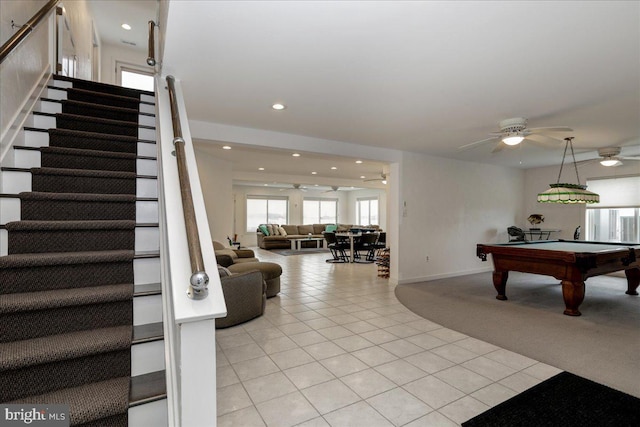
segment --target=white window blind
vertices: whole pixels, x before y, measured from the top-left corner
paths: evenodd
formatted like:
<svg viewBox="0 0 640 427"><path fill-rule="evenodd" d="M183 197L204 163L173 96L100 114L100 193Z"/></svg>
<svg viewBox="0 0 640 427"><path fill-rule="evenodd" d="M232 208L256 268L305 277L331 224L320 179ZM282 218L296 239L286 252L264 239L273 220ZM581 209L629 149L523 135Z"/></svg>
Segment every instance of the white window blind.
<svg viewBox="0 0 640 427"><path fill-rule="evenodd" d="M640 176L629 176L625 177L587 180L588 190L600 195L600 202L596 204L591 204L586 207L589 208L620 207L640 207Z"/></svg>

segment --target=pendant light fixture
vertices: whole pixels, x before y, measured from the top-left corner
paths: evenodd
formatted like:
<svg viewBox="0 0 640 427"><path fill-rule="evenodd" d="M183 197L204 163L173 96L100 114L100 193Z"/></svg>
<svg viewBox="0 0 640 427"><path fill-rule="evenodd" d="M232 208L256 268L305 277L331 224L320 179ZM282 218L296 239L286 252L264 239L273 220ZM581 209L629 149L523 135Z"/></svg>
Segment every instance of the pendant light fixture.
<svg viewBox="0 0 640 427"><path fill-rule="evenodd" d="M549 189L537 195L537 201L543 203L579 204L586 203L599 203L599 195L595 193L586 190L587 186L580 184L579 176L572 143L573 137L567 137L565 140L565 147L561 165L557 181L555 184L551 184ZM571 153L576 174L577 184L560 183L561 176L566 156L567 150L570 146Z"/></svg>

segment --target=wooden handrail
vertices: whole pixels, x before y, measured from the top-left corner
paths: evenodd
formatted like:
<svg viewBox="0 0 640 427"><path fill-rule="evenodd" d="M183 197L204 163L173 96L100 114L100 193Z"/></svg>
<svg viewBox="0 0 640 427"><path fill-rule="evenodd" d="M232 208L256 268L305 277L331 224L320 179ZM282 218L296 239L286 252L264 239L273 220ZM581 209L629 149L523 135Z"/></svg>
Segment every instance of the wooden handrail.
<svg viewBox="0 0 640 427"><path fill-rule="evenodd" d="M146 61L149 66L156 66L155 53L155 27L156 25L154 21L151 20L147 23L149 24L148 47L148 57Z"/></svg>
<svg viewBox="0 0 640 427"><path fill-rule="evenodd" d="M183 209L192 274L188 293L189 297L193 299L203 299L207 297L208 293L207 285L210 279L205 271L194 207L184 148L185 142L183 138L175 90L175 80L173 76L167 76L166 79L168 88L174 136L173 141L177 160L178 172Z"/></svg>
<svg viewBox="0 0 640 427"><path fill-rule="evenodd" d="M59 0L51 0L46 4L25 24L10 38L4 43L0 49L0 63L2 63L7 56L31 33L42 20L46 16L55 8Z"/></svg>

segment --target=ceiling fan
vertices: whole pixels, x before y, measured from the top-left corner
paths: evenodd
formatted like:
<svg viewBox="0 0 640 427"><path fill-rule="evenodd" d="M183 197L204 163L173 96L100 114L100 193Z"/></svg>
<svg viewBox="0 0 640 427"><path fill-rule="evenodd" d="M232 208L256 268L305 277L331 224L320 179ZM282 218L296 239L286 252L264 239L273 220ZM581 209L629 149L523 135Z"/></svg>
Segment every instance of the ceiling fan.
<svg viewBox="0 0 640 427"><path fill-rule="evenodd" d="M331 189L329 190L323 191L323 193L335 192L338 191L339 187L337 186L331 186Z"/></svg>
<svg viewBox="0 0 640 427"><path fill-rule="evenodd" d="M374 178L364 179L363 182L382 182L382 184L387 184L387 174L383 172L380 175L380 177Z"/></svg>
<svg viewBox="0 0 640 427"><path fill-rule="evenodd" d="M577 162L578 165L599 161L601 165L608 167L619 166L623 164L622 160L633 160L640 161L640 155L628 156L618 156L621 152L621 147L607 147L598 149L598 154L600 158L591 159Z"/></svg>
<svg viewBox="0 0 640 427"><path fill-rule="evenodd" d="M515 117L517 118L506 119L499 122L500 131L490 133L491 137L458 147L458 151L463 151L492 141L498 139L498 143L492 152L500 151L506 145L518 145L525 139L537 144L557 146L563 141L550 137L544 134L551 132L569 132L574 130L565 126L550 127L527 128L527 119L522 117Z"/></svg>
<svg viewBox="0 0 640 427"><path fill-rule="evenodd" d="M301 184L293 183L292 186L294 190L299 190L306 193L307 189L306 187L302 187ZM279 190L281 191L285 191L287 189L283 188Z"/></svg>

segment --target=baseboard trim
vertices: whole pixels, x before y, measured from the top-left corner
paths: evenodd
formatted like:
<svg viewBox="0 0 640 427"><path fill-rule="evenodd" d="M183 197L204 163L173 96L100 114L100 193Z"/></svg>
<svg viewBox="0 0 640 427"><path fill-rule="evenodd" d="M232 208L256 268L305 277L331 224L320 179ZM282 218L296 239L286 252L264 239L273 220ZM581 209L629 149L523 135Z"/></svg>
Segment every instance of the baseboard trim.
<svg viewBox="0 0 640 427"><path fill-rule="evenodd" d="M397 282L398 285L430 281L455 277L473 274L489 272L493 271L493 267L484 267L482 268L462 271L446 273L418 277L398 279Z"/></svg>

